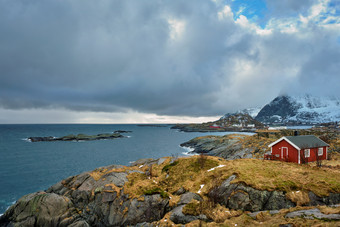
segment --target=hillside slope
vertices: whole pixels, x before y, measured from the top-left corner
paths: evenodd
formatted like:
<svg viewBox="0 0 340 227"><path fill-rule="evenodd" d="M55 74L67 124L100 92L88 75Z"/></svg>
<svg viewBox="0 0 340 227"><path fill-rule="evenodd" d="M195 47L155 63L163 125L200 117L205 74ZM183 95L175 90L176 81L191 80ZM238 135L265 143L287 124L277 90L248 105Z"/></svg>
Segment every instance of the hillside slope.
<svg viewBox="0 0 340 227"><path fill-rule="evenodd" d="M214 226L219 225L248 226L260 224L277 226L283 224L309 225L326 223L330 226L337 226L340 216L340 208L325 206L340 203L340 195L339 168L313 168L306 165L300 165L289 163L251 159L243 159L228 161L217 157L205 156L194 156L187 158L163 158L156 160L142 160L129 167L116 165L103 167L75 176L70 177L54 185L45 191L30 194L21 198L0 217L0 226L151 226L166 226L186 224L193 226L197 225L201 222Z"/></svg>
<svg viewBox="0 0 340 227"><path fill-rule="evenodd" d="M201 132L224 131L232 131L236 132L241 131L255 131L255 129L262 128L263 124L259 122L249 115L250 114L238 112L237 113L229 114L224 115L224 116L217 120L212 122L208 122L200 124L178 124L172 127L172 129L178 129L182 131L189 132Z"/></svg>

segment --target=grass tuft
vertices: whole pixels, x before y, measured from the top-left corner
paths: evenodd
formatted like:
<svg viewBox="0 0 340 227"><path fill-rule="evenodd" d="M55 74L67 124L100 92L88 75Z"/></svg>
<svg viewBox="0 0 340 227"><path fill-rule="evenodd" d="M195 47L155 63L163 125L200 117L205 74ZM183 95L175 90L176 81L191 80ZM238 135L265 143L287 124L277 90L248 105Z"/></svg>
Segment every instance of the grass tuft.
<svg viewBox="0 0 340 227"><path fill-rule="evenodd" d="M169 198L169 194L167 193L163 190L162 189L157 187L158 188L154 188L147 190L145 190L144 193L145 195L149 195L160 194L161 197L164 198Z"/></svg>

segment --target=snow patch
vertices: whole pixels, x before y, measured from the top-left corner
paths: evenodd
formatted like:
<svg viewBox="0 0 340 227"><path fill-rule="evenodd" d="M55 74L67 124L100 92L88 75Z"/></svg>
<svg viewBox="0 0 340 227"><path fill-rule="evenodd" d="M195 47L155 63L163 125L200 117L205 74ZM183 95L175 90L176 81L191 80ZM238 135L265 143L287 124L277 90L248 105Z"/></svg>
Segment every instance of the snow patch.
<svg viewBox="0 0 340 227"><path fill-rule="evenodd" d="M200 185L200 188L197 193L201 193L201 191L204 186L204 184Z"/></svg>
<svg viewBox="0 0 340 227"><path fill-rule="evenodd" d="M220 168L226 166L224 165L219 165L219 166L212 168L206 171L209 172L215 170L216 168Z"/></svg>

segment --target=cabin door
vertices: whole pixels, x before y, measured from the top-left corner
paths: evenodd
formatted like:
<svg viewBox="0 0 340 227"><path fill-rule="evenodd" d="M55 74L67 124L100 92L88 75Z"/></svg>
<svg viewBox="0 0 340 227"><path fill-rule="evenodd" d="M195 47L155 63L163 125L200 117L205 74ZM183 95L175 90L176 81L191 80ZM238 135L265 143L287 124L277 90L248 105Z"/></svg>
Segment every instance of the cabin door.
<svg viewBox="0 0 340 227"><path fill-rule="evenodd" d="M281 155L282 159L288 160L288 148L286 147L282 147L281 150Z"/></svg>

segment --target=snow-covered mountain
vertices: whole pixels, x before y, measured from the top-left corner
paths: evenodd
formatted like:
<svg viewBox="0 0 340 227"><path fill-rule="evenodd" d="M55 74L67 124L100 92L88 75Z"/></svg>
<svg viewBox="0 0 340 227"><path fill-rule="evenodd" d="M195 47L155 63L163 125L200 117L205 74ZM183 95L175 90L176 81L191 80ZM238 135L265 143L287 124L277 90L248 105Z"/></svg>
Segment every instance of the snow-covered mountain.
<svg viewBox="0 0 340 227"><path fill-rule="evenodd" d="M231 115L242 114L247 114L251 116L253 118L255 118L258 114L262 108L258 107L254 107L256 108L249 108L237 111L238 112L232 113L228 113L221 117L221 119L223 119L227 118Z"/></svg>
<svg viewBox="0 0 340 227"><path fill-rule="evenodd" d="M296 96L289 96L285 95L283 96L279 96L272 101L261 109L255 118L257 120L263 123L281 123L285 124L289 123L296 124L313 124L340 121L340 99L335 97L318 97L310 95Z"/></svg>

